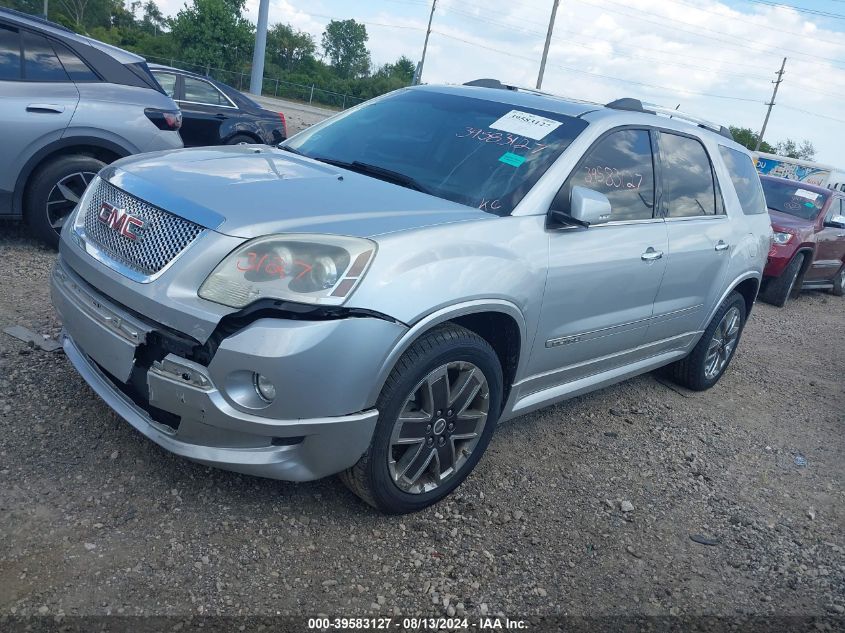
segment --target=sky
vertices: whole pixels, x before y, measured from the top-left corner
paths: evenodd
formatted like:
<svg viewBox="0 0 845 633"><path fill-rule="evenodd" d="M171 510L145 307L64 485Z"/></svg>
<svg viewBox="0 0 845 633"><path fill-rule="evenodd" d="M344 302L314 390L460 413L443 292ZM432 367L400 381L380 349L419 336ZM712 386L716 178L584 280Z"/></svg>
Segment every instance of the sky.
<svg viewBox="0 0 845 633"><path fill-rule="evenodd" d="M740 0L561 0L542 88L554 94L600 102L628 96L674 108L720 124L760 129L782 59L788 57L785 72L764 140L809 139L817 149L816 161L845 168L845 0L779 0ZM438 0L423 73L424 83L458 83L489 76L517 86L535 87L553 0ZM416 62L421 55L431 0L270 0L270 24L281 22L312 34L317 44L328 20L353 18L368 25L368 45L375 65L391 62L404 54ZM185 0L160 0L159 5L167 15L177 12ZM247 18L256 21L258 0L246 0ZM809 11L835 14L825 16L784 7L783 3Z"/></svg>

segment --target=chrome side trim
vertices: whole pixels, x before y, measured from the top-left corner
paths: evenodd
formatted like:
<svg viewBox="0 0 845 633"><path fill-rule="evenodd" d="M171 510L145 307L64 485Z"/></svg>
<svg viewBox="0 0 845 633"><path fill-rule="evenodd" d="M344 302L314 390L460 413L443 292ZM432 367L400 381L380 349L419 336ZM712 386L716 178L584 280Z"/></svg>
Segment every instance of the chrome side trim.
<svg viewBox="0 0 845 633"><path fill-rule="evenodd" d="M685 338L696 337L702 333L699 331L690 331L665 339L649 343L643 345L604 356L557 368L527 377L514 383L514 388L523 386L533 381L558 374L569 372L576 369L594 364L598 364L616 358L634 354L652 348L657 348L665 346L673 341L679 341Z"/></svg>
<svg viewBox="0 0 845 633"><path fill-rule="evenodd" d="M717 214L715 215L706 215L682 217L666 217L665 220L667 222L680 222L702 220L706 221L723 220L729 220L728 216L725 214Z"/></svg>
<svg viewBox="0 0 845 633"><path fill-rule="evenodd" d="M586 337L590 337L596 334L611 333L615 330L619 330L642 324L654 322L658 320L666 320L674 318L688 312L694 311L701 308L704 304L697 304L697 305L676 310L671 312L655 315L642 319L621 324L593 330L585 331L575 334L547 340L544 347L550 348L577 342Z"/></svg>

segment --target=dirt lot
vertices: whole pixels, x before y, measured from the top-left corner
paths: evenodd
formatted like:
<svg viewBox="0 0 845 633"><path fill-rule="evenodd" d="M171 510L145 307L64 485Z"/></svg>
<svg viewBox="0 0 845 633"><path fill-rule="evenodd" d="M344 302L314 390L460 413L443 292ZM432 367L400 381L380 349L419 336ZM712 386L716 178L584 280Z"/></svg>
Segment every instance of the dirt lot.
<svg viewBox="0 0 845 633"><path fill-rule="evenodd" d="M757 304L731 369L709 393L689 393L648 375L516 420L501 427L476 472L449 500L423 513L399 518L379 516L333 479L298 485L258 479L205 468L163 452L115 416L82 382L63 355L38 351L0 333L0 615L52 614L417 614L724 615L762 614L832 616L835 629L845 608L845 413L843 331L844 301L820 292L806 293L783 310ZM7 225L0 225L0 329L17 323L54 337L60 326L50 305L47 282L54 255Z"/></svg>

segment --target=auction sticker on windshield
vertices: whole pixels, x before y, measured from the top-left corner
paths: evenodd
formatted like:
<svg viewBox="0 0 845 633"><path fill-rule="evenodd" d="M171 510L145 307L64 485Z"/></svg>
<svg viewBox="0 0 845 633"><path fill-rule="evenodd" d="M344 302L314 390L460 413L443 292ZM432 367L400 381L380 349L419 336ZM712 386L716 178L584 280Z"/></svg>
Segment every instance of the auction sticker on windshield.
<svg viewBox="0 0 845 633"><path fill-rule="evenodd" d="M517 110L511 110L489 126L490 128L527 137L536 140L540 140L559 127L563 123L548 118Z"/></svg>
<svg viewBox="0 0 845 633"><path fill-rule="evenodd" d="M801 197L813 201L817 200L819 196L817 193L803 189L799 189L793 194L797 197Z"/></svg>

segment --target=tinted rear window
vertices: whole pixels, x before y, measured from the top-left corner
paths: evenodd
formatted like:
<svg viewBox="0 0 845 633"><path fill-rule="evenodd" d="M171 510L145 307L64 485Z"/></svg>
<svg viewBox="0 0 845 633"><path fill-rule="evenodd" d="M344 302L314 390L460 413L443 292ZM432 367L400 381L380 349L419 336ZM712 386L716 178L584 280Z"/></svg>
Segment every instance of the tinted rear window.
<svg viewBox="0 0 845 633"><path fill-rule="evenodd" d="M663 178L668 210L668 217L686 217L716 214L714 177L708 155L702 144L694 139L673 134L661 132L659 139L662 160Z"/></svg>
<svg viewBox="0 0 845 633"><path fill-rule="evenodd" d="M736 191L742 209L745 215L761 214L766 213L766 204L759 176L750 156L742 152L722 146L718 146L721 156L730 174L731 180Z"/></svg>
<svg viewBox="0 0 845 633"><path fill-rule="evenodd" d="M76 82L81 82L98 81L99 77L74 53L70 49L59 43L53 42L53 46L59 58L64 69L72 80Z"/></svg>
<svg viewBox="0 0 845 633"><path fill-rule="evenodd" d="M20 36L18 31L0 25L0 80L21 80L20 42Z"/></svg>
<svg viewBox="0 0 845 633"><path fill-rule="evenodd" d="M49 41L43 36L27 32L23 33L24 54L24 77L27 81L46 82L69 81L69 78Z"/></svg>
<svg viewBox="0 0 845 633"><path fill-rule="evenodd" d="M289 146L310 157L351 163L356 161L396 172L415 181L432 195L499 215L508 215L551 165L587 125L583 120L560 114L476 98L423 90L403 90L356 108L323 125L314 126L297 136Z"/></svg>

